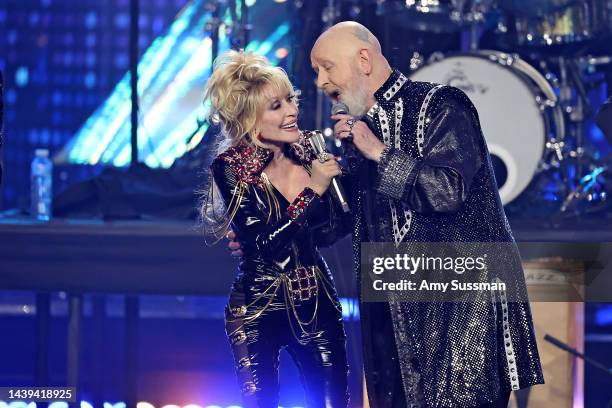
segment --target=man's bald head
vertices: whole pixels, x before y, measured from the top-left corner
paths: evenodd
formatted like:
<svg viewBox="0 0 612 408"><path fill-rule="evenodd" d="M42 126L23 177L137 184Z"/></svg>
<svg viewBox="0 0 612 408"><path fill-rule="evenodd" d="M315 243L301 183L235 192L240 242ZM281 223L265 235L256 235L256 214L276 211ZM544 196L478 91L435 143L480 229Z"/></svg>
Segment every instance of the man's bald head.
<svg viewBox="0 0 612 408"><path fill-rule="evenodd" d="M374 93L386 80L390 75L392 71L387 61L382 53L379 41L365 26L353 21L345 21L334 25L319 36L311 52L311 64L317 75L317 86L334 99L342 101L348 105L353 115L361 115L375 102Z"/></svg>
<svg viewBox="0 0 612 408"><path fill-rule="evenodd" d="M335 47L342 47L354 50L360 48L366 48L377 54L382 56L382 52L380 44L378 40L366 27L359 23L352 21L345 21L336 24L321 34L315 43L313 51L319 46L327 46L332 45Z"/></svg>

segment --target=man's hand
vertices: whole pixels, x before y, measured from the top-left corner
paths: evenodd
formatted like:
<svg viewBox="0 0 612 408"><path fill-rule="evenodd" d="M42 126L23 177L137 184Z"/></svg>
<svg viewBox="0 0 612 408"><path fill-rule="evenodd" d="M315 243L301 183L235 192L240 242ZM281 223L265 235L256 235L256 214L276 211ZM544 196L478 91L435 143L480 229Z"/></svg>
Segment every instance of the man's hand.
<svg viewBox="0 0 612 408"><path fill-rule="evenodd" d="M331 118L337 121L334 127L334 133L336 137L341 140L348 138L352 133L352 139L355 146L366 158L378 162L385 145L374 135L365 122L356 120L351 128L347 123L347 120L354 118L352 116L344 114L338 114L331 117Z"/></svg>
<svg viewBox="0 0 612 408"><path fill-rule="evenodd" d="M234 231L230 229L226 235L226 238L230 241L228 245L228 250L230 251L231 255L235 257L239 257L243 255L242 247L239 241L236 240L236 235Z"/></svg>

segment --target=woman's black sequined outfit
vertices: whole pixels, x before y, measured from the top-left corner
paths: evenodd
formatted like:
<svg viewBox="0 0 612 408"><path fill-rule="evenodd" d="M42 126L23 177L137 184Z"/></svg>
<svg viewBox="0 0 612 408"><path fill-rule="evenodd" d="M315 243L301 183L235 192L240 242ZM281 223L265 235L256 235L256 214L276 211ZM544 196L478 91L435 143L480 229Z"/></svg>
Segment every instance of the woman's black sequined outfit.
<svg viewBox="0 0 612 408"><path fill-rule="evenodd" d="M239 265L239 273L233 285L226 311L226 329L232 348L245 406L278 407L278 366L280 348L286 348L300 370L308 407L346 407L348 403L347 378L348 370L345 346L346 338L343 326L341 309L329 269L318 251L318 246L331 244L335 240L343 221L336 213L335 205L327 194L320 198L312 189L305 188L291 204L271 183L262 170L270 161L271 155L268 151L248 145L242 145L232 148L217 157L211 167L214 180L226 205L231 226L239 237L244 254ZM302 138L301 160L304 165L311 163L304 158L311 154Z"/></svg>

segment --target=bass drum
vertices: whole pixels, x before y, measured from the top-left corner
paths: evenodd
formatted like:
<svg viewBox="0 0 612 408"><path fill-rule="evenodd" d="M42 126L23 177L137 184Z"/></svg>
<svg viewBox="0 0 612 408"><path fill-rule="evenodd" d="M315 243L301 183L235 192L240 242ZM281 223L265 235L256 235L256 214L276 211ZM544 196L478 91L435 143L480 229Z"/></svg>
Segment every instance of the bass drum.
<svg viewBox="0 0 612 408"><path fill-rule="evenodd" d="M562 111L558 104L555 92L545 78L532 66L517 56L494 51L479 51L475 53L452 55L424 65L412 73L411 80L424 81L450 85L462 89L469 97L478 111L481 124L492 160L502 202L505 205L517 198L527 187L542 165L547 141L554 137L558 142L564 139L564 120Z"/></svg>

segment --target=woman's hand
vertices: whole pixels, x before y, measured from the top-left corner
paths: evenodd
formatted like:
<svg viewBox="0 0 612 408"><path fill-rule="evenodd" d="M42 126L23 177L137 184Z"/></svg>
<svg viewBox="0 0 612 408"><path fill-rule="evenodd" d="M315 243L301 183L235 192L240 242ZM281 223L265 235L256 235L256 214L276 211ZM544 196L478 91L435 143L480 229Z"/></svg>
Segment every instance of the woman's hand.
<svg viewBox="0 0 612 408"><path fill-rule="evenodd" d="M318 160L313 160L311 168L311 178L309 186L314 191L321 197L329 187L332 178L341 174L340 166L336 157L328 154L329 158L323 163Z"/></svg>
<svg viewBox="0 0 612 408"><path fill-rule="evenodd" d="M230 251L231 255L235 257L239 257L243 255L242 246L240 242L237 239L236 233L232 230L231 229L227 232L226 237L229 241L227 249Z"/></svg>

